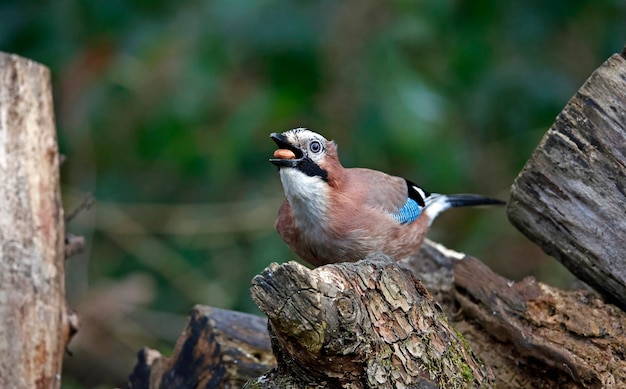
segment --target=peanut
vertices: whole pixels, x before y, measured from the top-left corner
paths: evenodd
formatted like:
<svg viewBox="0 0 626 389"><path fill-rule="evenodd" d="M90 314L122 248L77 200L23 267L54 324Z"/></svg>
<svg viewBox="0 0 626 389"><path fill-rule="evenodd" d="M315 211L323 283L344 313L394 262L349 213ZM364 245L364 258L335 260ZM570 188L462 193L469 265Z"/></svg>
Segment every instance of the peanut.
<svg viewBox="0 0 626 389"><path fill-rule="evenodd" d="M295 153L290 150L286 149L278 149L273 154L275 158L284 159L295 159L296 156Z"/></svg>

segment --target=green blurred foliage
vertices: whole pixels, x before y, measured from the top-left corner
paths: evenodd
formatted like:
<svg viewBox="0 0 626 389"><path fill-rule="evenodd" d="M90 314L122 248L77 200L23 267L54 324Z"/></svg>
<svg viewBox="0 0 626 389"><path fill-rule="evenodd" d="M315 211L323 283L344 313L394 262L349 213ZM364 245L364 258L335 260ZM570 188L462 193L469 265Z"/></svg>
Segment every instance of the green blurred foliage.
<svg viewBox="0 0 626 389"><path fill-rule="evenodd" d="M618 0L529 2L467 1L268 1L226 0L204 1L56 1L0 1L0 50L19 54L51 67L60 147L68 159L62 168L66 213L78 206L87 193L95 194L96 206L68 223L68 231L86 236L89 250L67 264L68 299L84 320L81 331L69 348L75 353L65 361L64 388L120 385L132 368L135 354L144 344L168 353L184 325L186 312L197 303L255 312L248 290L250 279L270 262L294 259L273 229L273 220L283 194L274 168L266 162L274 148L268 134L302 125L338 141L344 165L370 167L410 178L432 192L476 192L506 198L513 179L565 103L596 67L626 43L626 3ZM450 247L479 257L503 275L517 279L529 275L562 286L570 280L562 269L510 226L502 210L453 210L438 220L430 236Z"/></svg>

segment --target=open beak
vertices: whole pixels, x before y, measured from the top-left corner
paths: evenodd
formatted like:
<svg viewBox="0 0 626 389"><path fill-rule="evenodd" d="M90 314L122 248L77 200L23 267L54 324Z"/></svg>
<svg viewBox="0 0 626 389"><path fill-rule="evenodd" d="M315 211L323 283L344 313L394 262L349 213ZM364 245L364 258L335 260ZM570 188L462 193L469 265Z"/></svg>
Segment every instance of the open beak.
<svg viewBox="0 0 626 389"><path fill-rule="evenodd" d="M296 147L289 143L287 137L282 134L277 133L273 133L269 137L277 144L278 148L274 153L274 158L268 159L271 163L279 167L296 167L299 162L301 161L304 156L304 152L300 148Z"/></svg>

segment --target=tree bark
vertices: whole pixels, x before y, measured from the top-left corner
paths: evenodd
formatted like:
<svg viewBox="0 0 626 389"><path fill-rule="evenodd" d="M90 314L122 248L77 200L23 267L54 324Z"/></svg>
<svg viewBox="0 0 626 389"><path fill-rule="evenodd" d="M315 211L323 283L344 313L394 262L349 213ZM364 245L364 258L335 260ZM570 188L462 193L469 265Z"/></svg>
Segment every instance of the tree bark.
<svg viewBox="0 0 626 389"><path fill-rule="evenodd" d="M189 323L177 343L172 357L162 356L158 351L145 348L139 352L137 363L127 385L128 389L195 389L210 389L214 388L229 389L241 388L248 380L259 376L276 365L271 349L269 337L267 333L267 320L258 316L197 305L191 312Z"/></svg>
<svg viewBox="0 0 626 389"><path fill-rule="evenodd" d="M492 383L487 370L473 354L461 335L452 327L439 306L413 274L388 258L380 256L366 259L357 263L344 263L325 266L310 270L294 262L281 265L273 264L253 280L252 297L269 319L269 333L279 366L246 386L252 388L381 388L491 387Z"/></svg>
<svg viewBox="0 0 626 389"><path fill-rule="evenodd" d="M483 263L470 256L455 264L455 299L462 314L453 320L456 327L464 334L476 353L493 369L499 386L516 387L602 388L626 386L626 359L623 354L626 349L626 314L615 306L603 302L601 298L589 290L562 291L528 278L516 283L505 279L489 270Z"/></svg>
<svg viewBox="0 0 626 389"><path fill-rule="evenodd" d="M415 271L419 278L430 280L429 287L458 331L462 333L474 352L493 371L496 387L519 388L579 388L622 387L626 385L626 313L612 305L604 302L600 296L587 289L563 291L535 281L532 276L516 283L493 272L479 260L427 240L417 256L410 262L402 265Z"/></svg>
<svg viewBox="0 0 626 389"><path fill-rule="evenodd" d="M574 274L621 308L626 309L626 192L626 60L623 55L615 54L597 69L567 104L530 158L514 183L508 208L508 216L513 224L548 253L558 259Z"/></svg>
<svg viewBox="0 0 626 389"><path fill-rule="evenodd" d="M255 316L231 312L234 321L245 328L246 337L231 332L226 336L213 328L231 328L233 322L219 318L228 311L198 306L192 312L189 325L182 335L171 358L164 357L152 350L142 349L129 385L132 389L166 387L161 384L162 377L175 374L184 385L171 387L204 388L238 388L245 381L273 369L247 385L251 388L343 387L347 388L484 386L515 388L593 388L626 386L626 314L588 290L562 291L528 278L519 282L510 281L494 273L478 260L427 241L414 262L402 265L411 269L422 268L419 278L430 279L433 293L447 318L426 295L414 278L393 263L363 261L356 264L338 264L310 270L296 264L272 265L256 279L253 293L270 318L269 334L265 327L266 321ZM484 377L482 382L441 382L460 372ZM449 349L434 365L427 362L443 343ZM270 337L279 364L268 358ZM430 335L421 338L415 328L415 316L423 321L417 327ZM473 361L475 370L463 368L463 357ZM232 370L229 366L244 365L249 362L256 368ZM257 355L252 361L238 359L238 355ZM448 357L458 368L444 368ZM172 368L181 365L195 366L186 370ZM219 343L218 347L206 347L206 343ZM477 360L482 360L487 367L483 370ZM451 356L460 353L460 361ZM203 364L193 363L203 357Z"/></svg>
<svg viewBox="0 0 626 389"><path fill-rule="evenodd" d="M59 388L63 352L70 333L66 308L64 282L64 226L59 184L59 156L56 139L49 71L46 67L14 55L0 53L0 258L0 388Z"/></svg>

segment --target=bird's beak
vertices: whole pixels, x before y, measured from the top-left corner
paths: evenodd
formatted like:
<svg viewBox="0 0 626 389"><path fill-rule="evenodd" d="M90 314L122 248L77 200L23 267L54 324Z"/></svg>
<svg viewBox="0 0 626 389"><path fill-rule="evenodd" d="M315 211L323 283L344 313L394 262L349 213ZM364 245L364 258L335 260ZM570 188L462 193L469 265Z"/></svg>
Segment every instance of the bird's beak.
<svg viewBox="0 0 626 389"><path fill-rule="evenodd" d="M278 148L273 154L274 158L269 159L270 162L279 167L296 167L299 162L301 161L304 156L304 152L300 148L295 146L290 143L285 135L277 133L271 133L270 138L277 144Z"/></svg>

